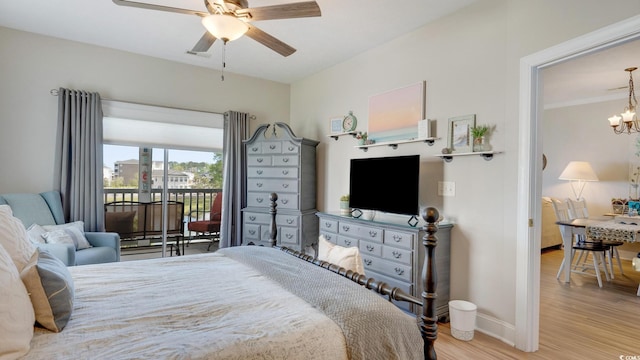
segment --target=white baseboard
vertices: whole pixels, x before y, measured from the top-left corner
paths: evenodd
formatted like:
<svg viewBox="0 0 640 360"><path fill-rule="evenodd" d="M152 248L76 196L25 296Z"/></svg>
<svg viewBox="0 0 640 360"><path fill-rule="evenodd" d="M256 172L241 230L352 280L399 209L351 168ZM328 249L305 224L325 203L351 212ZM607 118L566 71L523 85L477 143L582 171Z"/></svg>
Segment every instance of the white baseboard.
<svg viewBox="0 0 640 360"><path fill-rule="evenodd" d="M476 331L480 332L495 338L511 346L515 346L515 326L488 315L477 312Z"/></svg>

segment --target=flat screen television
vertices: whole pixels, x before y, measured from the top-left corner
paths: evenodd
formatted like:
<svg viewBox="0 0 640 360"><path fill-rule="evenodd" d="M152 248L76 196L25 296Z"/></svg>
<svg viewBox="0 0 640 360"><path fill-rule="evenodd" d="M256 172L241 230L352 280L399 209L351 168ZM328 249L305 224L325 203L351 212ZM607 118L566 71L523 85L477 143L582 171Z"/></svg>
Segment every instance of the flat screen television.
<svg viewBox="0 0 640 360"><path fill-rule="evenodd" d="M364 210L375 210L384 212L414 216L419 214L419 154L410 156L352 159L350 165L350 193L349 207Z"/></svg>

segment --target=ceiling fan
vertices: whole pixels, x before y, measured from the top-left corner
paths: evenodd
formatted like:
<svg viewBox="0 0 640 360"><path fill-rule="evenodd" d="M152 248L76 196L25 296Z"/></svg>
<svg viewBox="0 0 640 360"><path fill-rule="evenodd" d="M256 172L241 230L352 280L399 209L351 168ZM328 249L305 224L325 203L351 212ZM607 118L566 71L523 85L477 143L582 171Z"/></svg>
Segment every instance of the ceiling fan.
<svg viewBox="0 0 640 360"><path fill-rule="evenodd" d="M202 18L202 22L207 30L189 53L195 54L207 51L218 38L225 42L234 40L245 34L249 37L285 57L294 53L296 49L283 42L254 26L251 22L265 20L283 19L321 16L321 11L316 1L310 1L260 7L248 8L248 0L203 0L208 12L144 3L126 0L112 0L116 5L178 13L198 16Z"/></svg>

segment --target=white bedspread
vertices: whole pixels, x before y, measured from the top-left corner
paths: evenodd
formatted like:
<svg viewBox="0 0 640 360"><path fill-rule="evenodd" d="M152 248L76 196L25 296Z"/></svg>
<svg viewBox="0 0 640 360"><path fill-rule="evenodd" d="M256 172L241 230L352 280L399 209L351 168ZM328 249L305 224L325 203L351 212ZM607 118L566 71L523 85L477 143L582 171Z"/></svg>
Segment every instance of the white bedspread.
<svg viewBox="0 0 640 360"><path fill-rule="evenodd" d="M218 253L131 262L70 267L75 283L76 295L73 315L66 328L60 334L37 329L26 359L337 359L347 359L344 336L336 323L307 303L251 268Z"/></svg>

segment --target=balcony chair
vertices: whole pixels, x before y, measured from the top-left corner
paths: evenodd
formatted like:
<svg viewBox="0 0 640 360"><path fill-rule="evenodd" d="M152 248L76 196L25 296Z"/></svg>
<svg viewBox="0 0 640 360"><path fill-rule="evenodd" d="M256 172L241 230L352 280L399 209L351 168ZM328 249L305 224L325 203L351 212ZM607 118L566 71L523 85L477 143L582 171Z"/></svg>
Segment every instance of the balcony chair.
<svg viewBox="0 0 640 360"><path fill-rule="evenodd" d="M211 241L207 248L207 252L216 240L219 240L221 224L222 200L222 193L218 193L215 198L210 208L209 219L192 221L188 222L187 227L190 232L195 232L201 234L201 236L211 236Z"/></svg>
<svg viewBox="0 0 640 360"><path fill-rule="evenodd" d="M623 245L624 241L608 240L599 241L600 244L610 247L606 254L606 258L609 268L609 274L611 279L614 279L613 259L616 258L621 275L624 275L617 247ZM585 199L575 200L568 198L566 201L569 207L569 215L573 218L588 218L589 214L587 208ZM582 256L581 253L577 262L578 264Z"/></svg>

